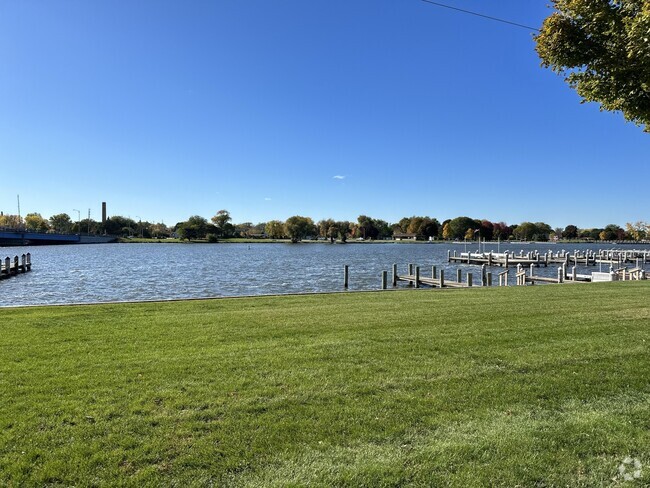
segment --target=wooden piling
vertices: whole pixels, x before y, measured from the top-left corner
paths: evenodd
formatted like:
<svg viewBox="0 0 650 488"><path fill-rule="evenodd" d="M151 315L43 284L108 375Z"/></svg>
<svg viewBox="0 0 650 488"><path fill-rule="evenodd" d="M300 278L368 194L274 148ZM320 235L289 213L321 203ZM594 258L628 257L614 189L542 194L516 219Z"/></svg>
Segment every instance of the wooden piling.
<svg viewBox="0 0 650 488"><path fill-rule="evenodd" d="M393 264L392 267L392 285L394 289L397 285L397 276L398 278L397 271L397 264Z"/></svg>
<svg viewBox="0 0 650 488"><path fill-rule="evenodd" d="M487 286L490 287L492 286L492 272L487 272L486 279Z"/></svg>
<svg viewBox="0 0 650 488"><path fill-rule="evenodd" d="M381 288L382 290L386 290L387 288L387 272L385 269L383 272L382 270L381 281Z"/></svg>
<svg viewBox="0 0 650 488"><path fill-rule="evenodd" d="M415 266L415 288L419 288L420 278L420 268L419 266Z"/></svg>
<svg viewBox="0 0 650 488"><path fill-rule="evenodd" d="M348 288L349 280L349 267L348 265L344 265L344 288L346 289Z"/></svg>
<svg viewBox="0 0 650 488"><path fill-rule="evenodd" d="M462 279L462 271L459 267L459 269L457 269L456 275L457 279L457 283L461 283Z"/></svg>
<svg viewBox="0 0 650 488"><path fill-rule="evenodd" d="M467 285L468 287L472 287L473 283L473 278L472 273L467 273Z"/></svg>
<svg viewBox="0 0 650 488"><path fill-rule="evenodd" d="M440 272L440 279L439 284L440 282L440 288L443 288L444 286L444 269L441 269Z"/></svg>

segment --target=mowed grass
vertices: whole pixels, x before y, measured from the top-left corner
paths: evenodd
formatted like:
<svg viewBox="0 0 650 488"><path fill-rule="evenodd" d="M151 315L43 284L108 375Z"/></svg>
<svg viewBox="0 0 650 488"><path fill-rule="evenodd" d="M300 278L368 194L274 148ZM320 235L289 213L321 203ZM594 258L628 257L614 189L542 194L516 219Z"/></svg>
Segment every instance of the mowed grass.
<svg viewBox="0 0 650 488"><path fill-rule="evenodd" d="M426 290L156 303L0 309L0 486L460 486L603 486L625 484L617 469L628 455L649 466L638 483L648 483L650 469L650 282L436 291Z"/></svg>

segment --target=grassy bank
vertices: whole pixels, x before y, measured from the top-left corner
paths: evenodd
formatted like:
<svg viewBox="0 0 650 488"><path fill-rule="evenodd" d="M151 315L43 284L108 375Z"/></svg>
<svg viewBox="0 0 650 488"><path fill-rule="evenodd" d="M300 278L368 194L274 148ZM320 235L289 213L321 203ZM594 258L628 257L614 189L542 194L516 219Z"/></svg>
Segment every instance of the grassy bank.
<svg viewBox="0 0 650 488"><path fill-rule="evenodd" d="M439 291L425 290L163 303L0 309L0 486L119 484L125 486L303 486L599 486L619 484L618 467L628 455L648 465L643 480L650 476L650 282Z"/></svg>

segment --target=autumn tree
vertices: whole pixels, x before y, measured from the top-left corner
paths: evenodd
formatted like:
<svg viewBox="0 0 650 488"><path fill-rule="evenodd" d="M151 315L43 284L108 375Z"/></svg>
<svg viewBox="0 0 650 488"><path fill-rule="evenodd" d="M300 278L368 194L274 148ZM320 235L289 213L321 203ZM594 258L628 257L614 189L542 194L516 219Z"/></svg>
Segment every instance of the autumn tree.
<svg viewBox="0 0 650 488"><path fill-rule="evenodd" d="M545 20L539 33L535 38L537 52L544 66L563 76L570 86L575 89L584 102L598 102L602 110L622 112L626 119L638 125L644 125L645 132L650 132L650 44L648 40L650 29L650 6L647 0L553 0L555 11Z"/></svg>
<svg viewBox="0 0 650 488"><path fill-rule="evenodd" d="M272 220L267 222L265 226L265 232L269 238L278 239L282 238L285 234L284 225L281 221L277 220Z"/></svg>
<svg viewBox="0 0 650 488"><path fill-rule="evenodd" d="M446 240L448 240L452 238L451 230L449 224L449 222L447 222L443 224L442 234L442 238Z"/></svg>
<svg viewBox="0 0 650 488"><path fill-rule="evenodd" d="M40 213L30 213L25 216L25 225L27 229L37 232L47 232L50 228L49 222L42 217Z"/></svg>
<svg viewBox="0 0 650 488"><path fill-rule="evenodd" d="M22 224L22 219L17 215L2 214L0 217L0 227L20 228Z"/></svg>
<svg viewBox="0 0 650 488"><path fill-rule="evenodd" d="M626 223L626 229L628 233L632 239L637 241L642 240L647 238L650 231L650 227L647 223L642 221L631 223Z"/></svg>

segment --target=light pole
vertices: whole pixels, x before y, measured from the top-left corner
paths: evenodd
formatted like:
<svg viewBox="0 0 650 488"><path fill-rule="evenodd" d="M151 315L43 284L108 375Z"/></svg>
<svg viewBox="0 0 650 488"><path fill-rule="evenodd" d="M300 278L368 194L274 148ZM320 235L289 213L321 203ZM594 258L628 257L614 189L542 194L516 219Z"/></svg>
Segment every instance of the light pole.
<svg viewBox="0 0 650 488"><path fill-rule="evenodd" d="M74 209L72 210L75 211L78 213L78 232L79 236L81 234L80 219L80 210Z"/></svg>

